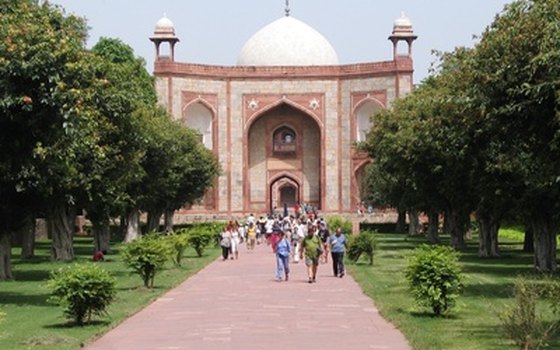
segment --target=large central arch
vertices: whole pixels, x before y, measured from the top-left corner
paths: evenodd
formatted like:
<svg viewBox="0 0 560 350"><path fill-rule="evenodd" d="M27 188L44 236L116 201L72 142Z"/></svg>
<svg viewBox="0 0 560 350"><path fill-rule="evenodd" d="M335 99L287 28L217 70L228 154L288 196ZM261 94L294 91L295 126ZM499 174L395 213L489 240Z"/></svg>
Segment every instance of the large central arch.
<svg viewBox="0 0 560 350"><path fill-rule="evenodd" d="M249 212L270 212L276 207L280 208L284 205L294 205L294 201L308 203L320 209L322 205L322 136L321 128L316 119L305 111L287 103L282 103L263 112L251 120L246 131L247 156L245 160L245 210Z"/></svg>

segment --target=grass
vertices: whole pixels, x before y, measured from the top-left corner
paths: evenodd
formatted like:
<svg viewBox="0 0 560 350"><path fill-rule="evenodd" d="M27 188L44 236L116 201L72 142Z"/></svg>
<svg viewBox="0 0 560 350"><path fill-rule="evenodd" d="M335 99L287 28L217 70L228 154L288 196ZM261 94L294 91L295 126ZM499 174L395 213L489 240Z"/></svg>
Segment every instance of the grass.
<svg viewBox="0 0 560 350"><path fill-rule="evenodd" d="M168 263L167 269L156 275L154 290L144 288L140 276L131 274L118 255L119 244L114 245L114 253L106 257L106 261L101 264L117 278L117 292L116 299L110 307L106 316L94 318L92 323L83 327L73 327L63 315L62 308L47 302L50 292L46 285L50 272L66 265L60 262L51 262L49 258L50 250L50 242L37 242L36 251L36 258L30 261L24 261L14 258L13 262L14 281L0 282L0 310L6 314L4 321L0 323L0 349L21 350L74 350L109 330L154 300L159 296L197 272L218 256L220 252L215 248L207 249L203 257L198 258L192 249L187 249L182 263L183 267L177 268ZM91 262L92 238L77 238L75 241L76 263ZM14 257L19 254L19 249L13 249Z"/></svg>
<svg viewBox="0 0 560 350"><path fill-rule="evenodd" d="M372 267L362 260L355 265L348 265L348 270L361 286L365 293L373 299L381 314L401 330L415 350L510 350L517 349L504 335L497 314L505 304L512 301L513 286L514 278L520 274L539 278L532 270L532 254L521 253L523 236L508 231L507 237L500 237L501 241L502 258L482 259L478 257L478 244L476 236L469 242L467 250L462 253L461 262L464 274L465 289L455 308L444 318L433 317L428 309L417 306L408 291L403 271L406 264L406 257L415 247L426 242L424 237L410 237L400 234L378 234L379 247ZM550 343L550 349L560 349L560 337L556 336Z"/></svg>

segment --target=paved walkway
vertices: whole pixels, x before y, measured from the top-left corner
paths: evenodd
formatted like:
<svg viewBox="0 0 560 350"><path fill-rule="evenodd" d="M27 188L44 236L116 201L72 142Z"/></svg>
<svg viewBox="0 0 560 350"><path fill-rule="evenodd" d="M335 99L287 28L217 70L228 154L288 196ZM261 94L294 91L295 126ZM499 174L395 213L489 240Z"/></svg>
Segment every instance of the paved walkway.
<svg viewBox="0 0 560 350"><path fill-rule="evenodd" d="M343 278L332 277L332 265L320 265L316 284L307 283L306 269L303 263L289 265L292 270L289 282L278 282L274 281L275 259L268 246L261 245L254 251L248 252L242 245L239 260L216 261L90 345L85 350L214 350L292 349L345 350L374 349L407 350L411 349L400 332L380 317L370 299L364 295L353 279L348 275Z"/></svg>

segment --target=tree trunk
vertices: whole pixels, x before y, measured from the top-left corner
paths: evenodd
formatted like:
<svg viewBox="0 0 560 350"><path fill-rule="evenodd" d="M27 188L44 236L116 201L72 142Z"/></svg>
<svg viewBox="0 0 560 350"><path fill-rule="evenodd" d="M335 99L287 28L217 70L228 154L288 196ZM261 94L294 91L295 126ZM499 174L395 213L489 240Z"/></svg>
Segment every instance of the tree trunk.
<svg viewBox="0 0 560 350"><path fill-rule="evenodd" d="M451 228L449 224L450 223L448 219L449 214L447 210L445 213L444 211L443 223L442 228L442 232L446 234L451 234Z"/></svg>
<svg viewBox="0 0 560 350"><path fill-rule="evenodd" d="M408 232L409 235L412 236L418 235L420 232L420 225L418 216L419 216L418 210L414 209L409 209L408 212L409 223Z"/></svg>
<svg viewBox="0 0 560 350"><path fill-rule="evenodd" d="M21 248L21 259L30 259L34 257L35 237L36 219L34 215L30 215L25 218L24 223L21 228L19 235L22 239Z"/></svg>
<svg viewBox="0 0 560 350"><path fill-rule="evenodd" d="M70 261L74 259L73 238L75 225L75 208L64 203L65 204L54 204L51 208L47 219L48 223L48 229L52 240L51 259L59 261Z"/></svg>
<svg viewBox="0 0 560 350"><path fill-rule="evenodd" d="M173 232L174 221L174 210L166 209L164 213L164 228L166 233L170 233Z"/></svg>
<svg viewBox="0 0 560 350"><path fill-rule="evenodd" d="M129 213L127 219L127 226L125 238L125 243L131 242L139 237L139 211L136 209L132 209Z"/></svg>
<svg viewBox="0 0 560 350"><path fill-rule="evenodd" d="M148 211L146 233L157 232L159 232L160 220L162 215L162 211L160 210L155 210L153 211Z"/></svg>
<svg viewBox="0 0 560 350"><path fill-rule="evenodd" d="M406 228L406 211L398 209L398 217L395 230L398 233L404 233Z"/></svg>
<svg viewBox="0 0 560 350"><path fill-rule="evenodd" d="M534 265L537 270L545 272L551 272L556 270L556 252L557 246L556 235L558 226L551 217L538 217L534 216L531 221L531 229L534 235L534 247L535 251L534 258Z"/></svg>
<svg viewBox="0 0 560 350"><path fill-rule="evenodd" d="M0 280L8 280L13 278L11 264L11 234L6 231L4 232L0 231Z"/></svg>
<svg viewBox="0 0 560 350"><path fill-rule="evenodd" d="M451 246L459 250L466 248L465 240L464 237L468 227L469 218L468 213L464 213L463 211L455 209L451 209L447 211L446 221L449 226L449 232L451 240Z"/></svg>
<svg viewBox="0 0 560 350"><path fill-rule="evenodd" d="M109 217L105 217L100 220L92 220L92 228L94 236L95 250L96 252L100 251L106 254L110 252L110 241L111 237L110 228L110 222Z"/></svg>
<svg viewBox="0 0 560 350"><path fill-rule="evenodd" d="M428 221L427 238L429 242L433 244L438 243L439 243L439 237L438 233L439 225L439 213L437 212L433 212L433 211L428 213Z"/></svg>
<svg viewBox="0 0 560 350"><path fill-rule="evenodd" d="M527 228L525 232L524 241L523 252L532 253L534 252L534 237L533 233L530 228Z"/></svg>
<svg viewBox="0 0 560 350"><path fill-rule="evenodd" d="M491 212L487 212L477 211L477 219L479 227L479 257L497 257L500 255L498 241L498 233L500 225L499 217Z"/></svg>
<svg viewBox="0 0 560 350"><path fill-rule="evenodd" d="M119 221L120 231L119 231L122 236L122 237L126 237L127 229L128 226L127 217L126 215L121 215Z"/></svg>

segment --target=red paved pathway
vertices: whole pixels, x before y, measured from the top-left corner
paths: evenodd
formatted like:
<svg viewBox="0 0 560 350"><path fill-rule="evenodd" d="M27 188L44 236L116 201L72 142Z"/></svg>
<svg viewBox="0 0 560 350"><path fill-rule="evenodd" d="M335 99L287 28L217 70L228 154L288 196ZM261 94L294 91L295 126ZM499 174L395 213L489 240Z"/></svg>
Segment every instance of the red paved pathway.
<svg viewBox="0 0 560 350"><path fill-rule="evenodd" d="M411 350L410 346L400 332L380 317L370 299L364 295L351 277L333 278L331 265L319 265L317 283L308 285L304 263L291 264L292 273L288 282L278 282L274 281L275 259L268 247L261 245L254 251L248 253L242 245L239 260L216 261L90 345L85 350L215 350L292 349L348 350L370 349Z"/></svg>

